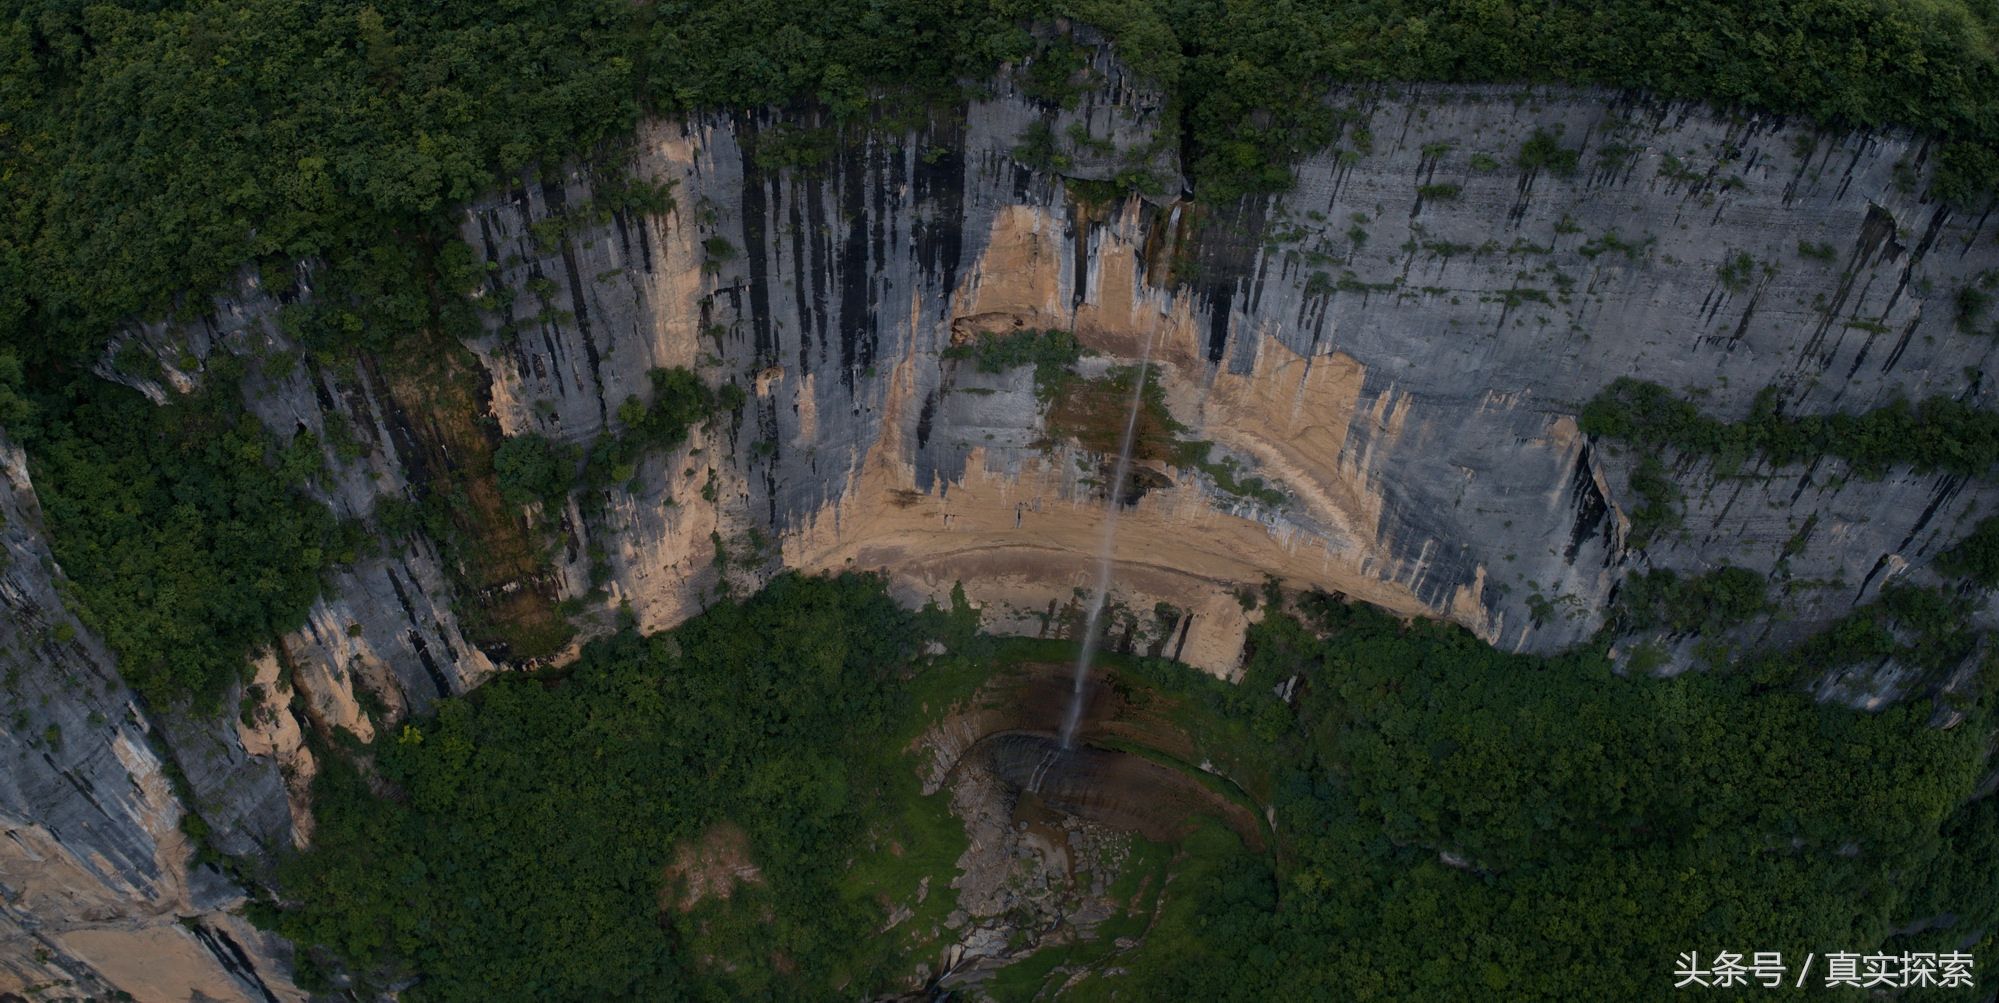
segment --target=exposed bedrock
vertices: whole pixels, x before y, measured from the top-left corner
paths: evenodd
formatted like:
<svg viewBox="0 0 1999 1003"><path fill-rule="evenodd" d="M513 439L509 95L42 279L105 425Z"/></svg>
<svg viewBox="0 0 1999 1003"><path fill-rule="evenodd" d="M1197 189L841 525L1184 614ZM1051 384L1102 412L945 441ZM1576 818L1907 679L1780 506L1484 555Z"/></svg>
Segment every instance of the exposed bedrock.
<svg viewBox="0 0 1999 1003"><path fill-rule="evenodd" d="M288 986L289 949L234 914L244 899L240 886L213 865L198 863L182 825L186 798L199 804L216 827L216 843L226 852L261 857L289 836L285 789L275 761L245 755L231 719L219 737L210 723L150 716L120 680L105 646L68 611L52 583L52 566L24 456L16 446L0 438L0 671L7 715L0 718L0 987L0 994L26 994L38 998L107 998L114 988L139 999L267 1000L304 998ZM185 780L181 792L170 778L176 770Z"/></svg>
<svg viewBox="0 0 1999 1003"><path fill-rule="evenodd" d="M1369 152L1329 152L1305 161L1290 195L1231 207L1090 202L1071 182L1023 167L1014 156L1018 101L996 97L927 132L857 140L817 171L766 169L755 151L770 124L744 119L655 124L646 132L638 172L677 184L674 213L571 230L548 248L531 231L589 197L587 176L520 190L472 211L465 233L498 267L495 284L544 290L513 304L511 331L484 345L502 426L586 442L655 365L688 365L756 391L740 421L643 473L640 493L615 492L605 525L569 527L609 551L618 593L650 628L684 619L712 581L710 534L768 533L788 566L887 568L912 596L938 596L957 580L1014 629L1041 629L1042 615L1085 583L1104 508L1096 459L1049 437L1029 369L991 377L942 351L980 331L1068 327L1109 363L1153 343L1174 419L1286 495L1281 505L1229 493L1199 470L1166 468L1120 524L1117 596L1135 610L1163 601L1193 612L1182 657L1219 672L1234 666L1245 621L1229 591L1270 574L1414 614L1451 618L1506 649L1553 651L1589 634L1632 556L1623 546L1629 457L1586 441L1574 423L1578 405L1618 375L1637 374L1701 396L1711 413L1735 418L1770 384L1793 414L1868 409L1897 395L1984 398L1983 364L1994 343L1955 332L1948 298L1999 257L1991 220L1957 215L1897 186L1898 164L1921 166L1927 148L1903 135L1815 133L1807 126L1594 92L1424 86L1337 94L1372 130ZM1990 490L1943 477L1848 478L1835 461L1720 481L1699 461L1672 464L1688 504L1686 533L1655 543L1642 561L1696 572L1726 561L1769 571L1792 538L1791 575L1846 584L1792 595L1789 631L1809 630L1880 587L1865 571L1883 560L1912 575L1991 506ZM1517 150L1539 129L1583 152L1573 177L1516 167ZM1746 282L1722 274L1743 253L1755 264ZM722 490L713 506L698 497L712 467ZM1800 254L1800 243L1833 247L1832 261ZM1535 596L1562 612L1536 624Z"/></svg>
<svg viewBox="0 0 1999 1003"><path fill-rule="evenodd" d="M1181 657L1217 672L1233 667L1246 621L1230 592L1268 576L1454 622L1507 649L1553 652L1593 632L1610 591L1633 561L1699 572L1724 561L1769 571L1790 543L1789 574L1842 585L1794 592L1788 632L1808 630L1880 588L1877 564L1914 576L1992 503L1986 488L1943 476L1849 477L1838 461L1719 479L1702 461L1667 457L1687 503L1686 527L1632 556L1623 541L1631 457L1578 434L1576 409L1617 375L1635 374L1699 396L1710 414L1738 418L1772 384L1791 414L1863 410L1902 395L1984 399L1989 340L1956 331L1951 299L1975 275L1999 265L1994 221L1954 213L1906 182L1929 148L1904 134L1822 133L1802 124L1597 91L1432 86L1334 93L1354 121L1336 148L1301 162L1292 193L1228 206L1117 200L1019 161L1019 137L1035 120L1066 115L1154 159L1139 140L1158 110L1118 78L1072 112L1043 108L1006 87L914 133L853 135L813 169L769 166L759 146L795 123L745 116L650 123L629 172L673 186L675 208L654 217L601 210L586 170L517 187L469 208L462 235L490 263L488 336L477 344L499 430L588 444L658 367L683 366L751 390L750 406L604 492L598 515L558 511L557 592L584 596L594 560L608 566L610 603L629 602L644 629L667 627L702 607L717 582L716 537L750 580L781 568L887 568L911 598L938 596L959 580L1002 626L1033 631L1086 580L1104 508L1099 457L1050 434L1030 368L989 375L943 351L987 331L1073 328L1101 370L1153 343L1169 412L1198 441L1283 494L1280 503L1155 459L1118 536L1117 598L1136 611L1163 601L1191 612ZM423 543L355 569L287 650L341 680L352 663L418 705L478 681L495 661L459 633L436 550ZM350 422L370 449L337 478L336 507L357 515L425 475L409 415L369 366L345 377L305 367L277 382L251 381L257 409L281 434ZM271 300L249 287L202 324L140 332L145 338L254 353L284 347ZM1539 131L1581 153L1573 175L1517 166L1518 150ZM775 542L746 567L751 538ZM1537 598L1559 611L1536 623Z"/></svg>

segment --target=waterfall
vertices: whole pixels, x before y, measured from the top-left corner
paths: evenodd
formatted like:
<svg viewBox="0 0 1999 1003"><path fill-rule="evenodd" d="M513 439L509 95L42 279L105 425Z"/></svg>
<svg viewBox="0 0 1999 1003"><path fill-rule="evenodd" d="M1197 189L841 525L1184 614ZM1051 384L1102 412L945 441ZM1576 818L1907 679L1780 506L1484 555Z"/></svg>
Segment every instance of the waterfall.
<svg viewBox="0 0 1999 1003"><path fill-rule="evenodd" d="M1151 341L1148 337L1135 378L1131 402L1109 491L1109 505L1103 528L1095 585L1086 619L1082 644L1074 670L1072 692L1061 729L1061 749L1073 748L1074 735L1081 719L1085 697L1085 685L1098 642L1099 624L1109 589L1121 489L1127 475L1134 443L1135 428L1148 376Z"/></svg>

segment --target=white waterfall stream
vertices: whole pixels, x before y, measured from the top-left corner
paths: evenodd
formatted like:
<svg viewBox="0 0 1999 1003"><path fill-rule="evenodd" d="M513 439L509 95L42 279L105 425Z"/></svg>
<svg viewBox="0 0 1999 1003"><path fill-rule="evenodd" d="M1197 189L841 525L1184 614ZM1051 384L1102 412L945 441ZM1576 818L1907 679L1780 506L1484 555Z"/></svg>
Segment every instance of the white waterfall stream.
<svg viewBox="0 0 1999 1003"><path fill-rule="evenodd" d="M1137 420L1148 376L1151 342L1148 338L1135 378L1130 405L1108 494L1108 506L1098 558L1097 575L1085 623L1082 645L1075 666L1072 691L1060 734L1062 750L1071 749L1084 707L1086 683L1098 643L1099 626L1111 581L1111 571L1121 493L1129 470Z"/></svg>

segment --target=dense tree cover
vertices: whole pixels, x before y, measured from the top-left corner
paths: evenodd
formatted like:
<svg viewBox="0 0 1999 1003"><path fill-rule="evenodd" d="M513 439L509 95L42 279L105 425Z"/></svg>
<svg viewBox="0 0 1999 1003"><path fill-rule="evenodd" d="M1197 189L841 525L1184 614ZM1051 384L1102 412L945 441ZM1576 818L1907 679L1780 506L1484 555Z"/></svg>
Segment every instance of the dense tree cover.
<svg viewBox="0 0 1999 1003"><path fill-rule="evenodd" d="M1940 571L1965 578L1985 588L1999 587L1999 518L1987 518L1979 522L1972 531L1937 558L1937 566Z"/></svg>
<svg viewBox="0 0 1999 1003"><path fill-rule="evenodd" d="M1898 583L1885 586L1876 600L1855 608L1789 652L1761 652L1743 661L1746 674L1761 684L1806 684L1831 668L1889 659L1922 673L1913 689L1961 666L1973 653L1979 637L1971 622L1972 602L1963 594L1940 588L1924 588Z"/></svg>
<svg viewBox="0 0 1999 1003"><path fill-rule="evenodd" d="M832 992L831 971L863 954L881 917L875 903L843 898L837 885L866 824L882 810L887 766L900 750L883 745L907 695L895 682L920 637L915 617L893 605L876 579L782 577L745 604L724 603L669 633L644 639L628 634L591 646L576 667L554 678L504 676L370 746L373 778L335 755L317 786L315 849L281 868L281 887L295 906L276 915L277 927L303 943L328 947L366 972L421 976L405 998L481 1000L501 985L522 998L823 998ZM765 885L741 889L758 921L736 972L699 964L686 945L704 936L703 924L731 921L713 911L678 912L665 874L674 846L725 820L743 828Z"/></svg>
<svg viewBox="0 0 1999 1003"><path fill-rule="evenodd" d="M35 409L25 393L25 372L17 355L7 351L0 351L0 429L20 429L36 414Z"/></svg>
<svg viewBox="0 0 1999 1003"><path fill-rule="evenodd" d="M1999 847L1990 828L1993 797L1967 802L1986 765L1989 718L1984 707L1950 731L1927 727L1928 708L1907 706L1872 715L1817 703L1795 689L1761 692L1742 674L1689 674L1670 679L1616 677L1595 652L1544 660L1496 652L1455 627L1398 621L1365 608L1310 600L1314 629L1279 615L1256 627L1244 693L1275 703L1268 686L1303 670L1288 770L1279 785L1277 830L1286 835L1275 910L1266 908L1250 875L1203 892L1201 950L1186 964L1150 951L1129 964L1141 998L1228 999L1312 998L1329 990L1346 999L1664 999L1670 996L1679 951L1780 950L1796 964L1814 950L1955 950L1966 933L1984 931L1986 952L1999 916Z"/></svg>
<svg viewBox="0 0 1999 1003"><path fill-rule="evenodd" d="M1628 574L1619 585L1618 600L1615 611L1621 625L1633 630L1660 628L1677 633L1714 633L1770 610L1765 577L1743 568L1729 566L1698 576L1684 579L1670 569L1654 569Z"/></svg>
<svg viewBox="0 0 1999 1003"><path fill-rule="evenodd" d="M1684 577L1667 568L1630 573L1620 583L1605 623L1606 636L1629 637L1653 633L1708 639L1697 649L1696 660L1708 669L1736 672L1759 688L1808 686L1834 668L1889 661L1918 673L1906 690L1921 692L1970 659L1978 639L1971 622L1972 601L1962 592L1946 588L1925 588L1897 582L1884 586L1872 600L1851 609L1790 650L1744 650L1723 640L1726 631L1774 611L1766 578L1742 567L1724 566L1701 575ZM1649 672L1665 654L1648 641L1635 650L1626 671ZM1961 571L1946 560L1940 569L1953 574Z"/></svg>
<svg viewBox="0 0 1999 1003"><path fill-rule="evenodd" d="M1780 413L1776 388L1766 388L1756 396L1748 416L1738 422L1706 417L1697 406L1658 384L1621 376L1583 406L1580 423L1584 432L1633 444L1648 453L1664 449L1713 458L1721 471L1733 470L1746 460L1760 456L1774 463L1797 463L1830 454L1846 461L1862 476L1878 477L1900 464L1922 471L1943 471L1981 478L1990 477L1999 458L1999 414L1948 398L1934 397L1912 404L1903 398L1861 414L1790 416Z"/></svg>
<svg viewBox="0 0 1999 1003"><path fill-rule="evenodd" d="M1635 502L1627 507L1626 514L1630 518L1629 546L1641 550L1661 532L1679 527L1681 518L1678 503L1680 499L1678 488L1666 469L1664 464L1655 453L1647 452L1640 456L1630 475L1629 483Z"/></svg>
<svg viewBox="0 0 1999 1003"><path fill-rule="evenodd" d="M1861 4L1832 0L1774 3L1704 2L1666 4L1651 2L1442 4L1423 0L1300 0L1278 4L1160 4L1154 9L1184 46L1180 63L1196 150L1193 174L1214 180L1222 190L1282 185L1286 159L1331 137L1330 126L1316 102L1319 79L1561 80L1645 87L1669 95L1801 111L1830 122L1851 124L1912 123L1987 145L1999 136L1999 67L1990 36L1999 14L1989 2ZM1953 164L1953 193L1999 182L1991 164L1974 153Z"/></svg>
<svg viewBox="0 0 1999 1003"><path fill-rule="evenodd" d="M159 408L129 388L85 376L67 387L61 401L44 396L36 407L42 418L9 428L27 441L35 486L51 532L51 545L86 620L117 652L123 677L143 695L158 702L192 696L208 710L245 670L244 650L301 624L330 564L353 559L360 536L301 491L323 468L322 446L306 432L282 449L241 405L234 380L218 372L205 390Z"/></svg>
<svg viewBox="0 0 1999 1003"><path fill-rule="evenodd" d="M630 396L618 409L618 417L624 428L619 434L601 436L590 450L588 469L591 479L599 483L617 483L630 478L639 455L649 449L670 449L683 443L694 426L711 418L737 413L747 398L741 386L731 382L714 389L708 386L692 371L683 367L653 369L648 375L652 393L649 401Z"/></svg>
<svg viewBox="0 0 1999 1003"><path fill-rule="evenodd" d="M617 410L622 431L601 435L587 451L577 446L561 444L533 431L510 437L495 450L493 462L501 493L513 504L557 504L586 477L589 483L610 484L628 480L634 474L638 457L647 450L671 448L685 441L690 431L701 422L739 410L745 401L744 391L734 383L711 389L690 369L675 367L649 371L650 400L631 395Z"/></svg>
<svg viewBox="0 0 1999 1003"><path fill-rule="evenodd" d="M165 311L181 293L213 290L247 260L317 258L367 266L365 285L398 286L412 236L444 230L450 210L509 172L578 155L625 136L641 108L731 107L816 98L851 113L863 107L864 80L948 80L1018 49L1021 34L989 10L960 10L956 3L799 5L783 3L634 4L613 0L554 5L472 2L422 4L295 0L119 5L16 0L0 20L5 83L0 89L0 147L11 167L0 175L10 213L0 253L0 323L14 337L63 335L64 344L89 351L112 324L135 313Z"/></svg>
<svg viewBox="0 0 1999 1003"><path fill-rule="evenodd" d="M1119 669L1120 686L1146 686L1188 715L1190 737L1275 803L1276 865L1214 826L1191 837L1140 948L1070 990L1074 998L1231 999L1668 998L1679 951L1780 950L1795 961L1811 951L1954 950L1965 934L1999 926L1999 859L1990 798L1970 799L1988 764L1990 684L1955 728L1929 727L1929 708L1910 705L1872 714L1817 703L1795 687L1763 688L1745 671L1620 678L1595 649L1550 659L1500 653L1461 630L1308 595L1297 603L1310 625L1276 608L1254 629L1246 679L1234 685L1150 659ZM373 745L373 780L336 758L320 783L316 848L286 866L280 928L379 974L417 975L411 999L471 998L499 983L542 997L850 998L887 983L876 952L879 905L840 894L834 878L852 859L891 851L856 843L870 816L893 811L894 749L926 719L908 694L929 684L904 675L915 638L926 632L981 651L968 610L916 618L895 609L874 580L784 578L745 604L724 604L668 634L599 643L562 679L504 678ZM769 881L731 909L676 912L661 895L671 848L725 819L743 826ZM1294 674L1302 681L1288 705L1272 689Z"/></svg>

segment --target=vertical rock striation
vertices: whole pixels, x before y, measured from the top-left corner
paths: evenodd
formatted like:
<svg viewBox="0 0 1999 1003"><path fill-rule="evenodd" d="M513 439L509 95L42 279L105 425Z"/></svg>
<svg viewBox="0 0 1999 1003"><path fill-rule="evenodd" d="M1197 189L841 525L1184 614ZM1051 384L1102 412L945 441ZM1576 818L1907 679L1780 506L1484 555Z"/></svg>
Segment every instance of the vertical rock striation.
<svg viewBox="0 0 1999 1003"><path fill-rule="evenodd" d="M210 810L225 852L261 855L271 850L269 825L285 823L285 808L274 762L247 763L203 724L159 721L145 712L117 677L110 653L67 610L53 583L54 563L41 537L40 517L22 451L0 439L0 709L0 953L0 993L99 998L116 989L141 999L188 999L196 991L218 1000L301 999L287 980L288 948L254 929L232 912L244 900L241 888L214 866L194 862L194 847L181 829L185 808L169 777L176 769L185 777L190 796Z"/></svg>

